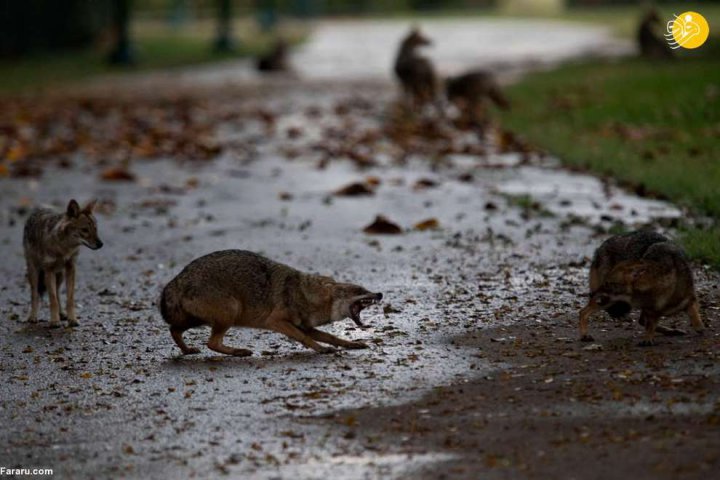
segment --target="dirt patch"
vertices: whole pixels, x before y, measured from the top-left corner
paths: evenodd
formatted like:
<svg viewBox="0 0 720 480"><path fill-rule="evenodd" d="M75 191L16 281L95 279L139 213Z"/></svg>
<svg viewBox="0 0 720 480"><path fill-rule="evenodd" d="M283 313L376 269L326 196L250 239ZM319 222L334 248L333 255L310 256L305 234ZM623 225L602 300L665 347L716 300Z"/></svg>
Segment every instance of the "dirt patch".
<svg viewBox="0 0 720 480"><path fill-rule="evenodd" d="M660 339L658 346L649 349L637 346L642 329L637 323L601 319L592 326L599 343L590 344L578 342L574 315L550 321L528 320L512 326L483 329L449 340L476 350L477 360L497 366L494 372L461 383L437 388L418 402L392 407L342 411L329 420L340 426L335 443L347 446L347 455L366 449L381 454L424 455L430 453L450 455L450 460L421 466L406 478L619 478L705 478L720 465L720 404L717 397L720 337L715 333ZM704 311L710 323L718 324L717 302L706 302Z"/></svg>

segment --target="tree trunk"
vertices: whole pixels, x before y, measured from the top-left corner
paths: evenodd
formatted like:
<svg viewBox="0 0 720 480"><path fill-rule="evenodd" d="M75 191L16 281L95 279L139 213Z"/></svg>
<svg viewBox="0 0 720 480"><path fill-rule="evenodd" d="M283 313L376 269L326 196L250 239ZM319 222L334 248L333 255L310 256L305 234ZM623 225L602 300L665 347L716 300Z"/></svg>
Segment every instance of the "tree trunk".
<svg viewBox="0 0 720 480"><path fill-rule="evenodd" d="M218 0L217 21L217 37L215 41L214 48L215 52L229 52L234 50L235 44L232 35L232 7L231 0Z"/></svg>
<svg viewBox="0 0 720 480"><path fill-rule="evenodd" d="M129 28L130 20L131 0L114 0L113 25L116 36L116 43L109 56L109 63L117 65L130 65L135 63L135 56L130 41Z"/></svg>

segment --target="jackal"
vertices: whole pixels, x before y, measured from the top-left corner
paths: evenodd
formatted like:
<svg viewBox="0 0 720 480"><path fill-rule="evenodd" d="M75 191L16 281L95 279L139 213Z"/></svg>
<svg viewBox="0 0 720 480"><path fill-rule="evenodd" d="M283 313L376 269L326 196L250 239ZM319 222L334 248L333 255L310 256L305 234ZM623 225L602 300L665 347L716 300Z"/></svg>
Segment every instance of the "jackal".
<svg viewBox="0 0 720 480"><path fill-rule="evenodd" d="M265 72L288 72L291 70L288 62L288 45L286 41L280 38L269 52L259 57L256 62L256 67L258 71Z"/></svg>
<svg viewBox="0 0 720 480"><path fill-rule="evenodd" d="M638 27L637 36L637 41L641 56L653 59L665 59L674 57L673 52L665 40L655 32L658 25L662 23L658 11L651 7L644 15Z"/></svg>
<svg viewBox="0 0 720 480"><path fill-rule="evenodd" d="M472 119L484 119L486 106L489 101L504 110L509 110L511 104L502 91L494 76L489 71L475 70L455 77L451 77L446 80L445 89L448 100L455 105L468 117Z"/></svg>
<svg viewBox="0 0 720 480"><path fill-rule="evenodd" d="M364 343L340 339L315 327L348 318L361 327L360 313L366 307L381 300L382 293L372 293L358 285L337 282L328 277L304 273L249 251L227 250L212 253L194 260L166 285L161 295L160 310L163 318L169 324L172 338L184 354L198 353L200 349L188 347L182 338L184 331L190 328L206 325L211 327L211 333L207 346L212 350L229 355L246 356L253 354L250 350L229 347L223 344L223 338L230 327L246 327L272 330L283 334L322 354L334 351L331 347L320 346L317 342L354 349L367 347Z"/></svg>
<svg viewBox="0 0 720 480"><path fill-rule="evenodd" d="M696 332L705 329L699 313L699 307L695 292L691 268L682 249L662 235L648 231L638 231L612 237L604 242L595 253L590 272L590 301L580 312L579 324L581 341L593 341L592 337L587 334L589 317L596 311L603 309L615 317L625 316L632 308L641 309L640 324L646 328L646 334L641 346L652 345L655 331L670 335L683 333L679 331L656 326L660 317L685 310Z"/></svg>
<svg viewBox="0 0 720 480"><path fill-rule="evenodd" d="M402 41L394 65L394 71L399 80L405 96L412 100L416 108L437 100L437 80L435 70L431 61L417 52L418 48L432 44L431 40L425 36L415 27Z"/></svg>
<svg viewBox="0 0 720 480"><path fill-rule="evenodd" d="M96 250L102 247L103 243L98 237L96 220L93 213L96 202L91 200L83 209L74 199L69 202L65 213L57 213L51 210L39 208L32 212L25 225L23 242L27 267L27 277L31 290L31 307L28 322L37 322L37 312L42 294L47 288L50 304L50 314L49 327L60 327L61 310L59 304L61 282L66 281L66 315L69 327L78 325L74 302L75 280L75 264L80 246L84 245L91 249Z"/></svg>

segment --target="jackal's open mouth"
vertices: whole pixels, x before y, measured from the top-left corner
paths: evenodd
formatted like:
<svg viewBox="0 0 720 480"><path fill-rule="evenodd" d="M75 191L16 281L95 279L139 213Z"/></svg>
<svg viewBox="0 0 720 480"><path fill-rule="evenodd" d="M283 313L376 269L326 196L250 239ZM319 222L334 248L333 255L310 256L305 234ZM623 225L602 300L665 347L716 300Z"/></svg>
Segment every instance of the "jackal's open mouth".
<svg viewBox="0 0 720 480"><path fill-rule="evenodd" d="M356 325L363 327L360 316L361 311L369 306L374 304L378 302L382 299L382 293L377 293L359 299L352 303L350 307L350 316Z"/></svg>

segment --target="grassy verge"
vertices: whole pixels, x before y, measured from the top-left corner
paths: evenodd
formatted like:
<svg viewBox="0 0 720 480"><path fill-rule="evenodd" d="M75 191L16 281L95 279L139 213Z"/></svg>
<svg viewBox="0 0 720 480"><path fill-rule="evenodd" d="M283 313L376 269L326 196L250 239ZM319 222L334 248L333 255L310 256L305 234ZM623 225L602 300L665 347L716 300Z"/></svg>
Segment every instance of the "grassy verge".
<svg viewBox="0 0 720 480"><path fill-rule="evenodd" d="M86 50L33 56L14 61L0 60L0 94L9 94L59 85L106 73L131 72L181 66L256 55L269 47L274 37L258 31L250 21L238 20L236 28L238 44L236 52L219 54L212 51L214 26L212 21L198 21L177 30L157 21L140 20L135 22L133 35L138 63L132 67L111 67L106 61L109 45L100 45L95 48ZM294 43L302 41L308 32L300 25L288 25L281 30L282 35Z"/></svg>
<svg viewBox="0 0 720 480"><path fill-rule="evenodd" d="M696 213L720 219L720 53L720 39L714 38L711 43L672 62L650 62L639 59L629 59L613 62L569 65L550 72L533 74L511 87L509 93L516 107L503 120L506 125L557 156L567 164L617 178L636 187L670 199ZM691 255L720 267L720 227L705 229L688 227L683 236L685 246Z"/></svg>

